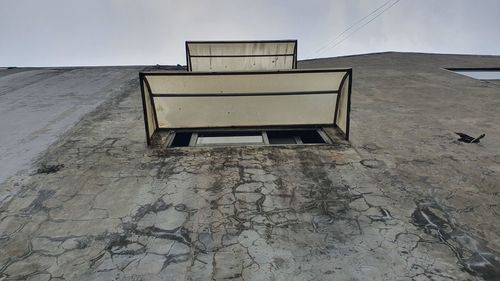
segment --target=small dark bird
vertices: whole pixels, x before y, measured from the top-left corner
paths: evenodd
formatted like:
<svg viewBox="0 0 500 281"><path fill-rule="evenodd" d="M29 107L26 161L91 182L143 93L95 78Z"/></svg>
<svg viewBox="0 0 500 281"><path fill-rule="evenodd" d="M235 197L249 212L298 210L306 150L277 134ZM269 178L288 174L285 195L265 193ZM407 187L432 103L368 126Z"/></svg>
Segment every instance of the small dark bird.
<svg viewBox="0 0 500 281"><path fill-rule="evenodd" d="M455 132L460 138L457 140L466 143L479 143L481 139L485 137L485 134L482 134L476 138L470 136L466 134L458 132Z"/></svg>

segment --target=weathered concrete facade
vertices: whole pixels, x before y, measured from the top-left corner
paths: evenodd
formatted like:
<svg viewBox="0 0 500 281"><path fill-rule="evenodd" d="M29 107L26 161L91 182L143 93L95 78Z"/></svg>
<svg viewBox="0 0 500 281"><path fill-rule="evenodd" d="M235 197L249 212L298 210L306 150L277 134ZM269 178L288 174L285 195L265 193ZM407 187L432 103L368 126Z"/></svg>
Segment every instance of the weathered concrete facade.
<svg viewBox="0 0 500 281"><path fill-rule="evenodd" d="M500 65L500 57L460 56L386 53L361 56L315 60L300 62L298 67L354 67L351 144L338 140L335 145L302 146L163 149L146 147L137 77L126 76L115 85L123 87L68 131L41 156L31 170L20 172L0 186L0 280L258 280L498 280L500 276L500 183L500 83L478 81L441 69L445 67L483 67ZM487 135L479 144L464 144L456 141L455 131Z"/></svg>
<svg viewBox="0 0 500 281"><path fill-rule="evenodd" d="M60 135L77 123L80 119L114 94L121 91L127 86L122 82L135 78L142 67L95 67L91 68L56 68L8 69L0 70L0 140L0 182L2 182L17 171L28 168L31 160L57 140Z"/></svg>

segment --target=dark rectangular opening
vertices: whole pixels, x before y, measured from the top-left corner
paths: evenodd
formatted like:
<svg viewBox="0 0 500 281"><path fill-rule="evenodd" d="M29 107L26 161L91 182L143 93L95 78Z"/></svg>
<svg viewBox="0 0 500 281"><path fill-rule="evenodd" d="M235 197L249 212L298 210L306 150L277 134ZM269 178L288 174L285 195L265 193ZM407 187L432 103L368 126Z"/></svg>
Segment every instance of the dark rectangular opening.
<svg viewBox="0 0 500 281"><path fill-rule="evenodd" d="M172 147L207 146L256 145L285 145L308 144L322 144L329 143L328 138L324 132L320 129L290 129L284 128L282 129L274 129L236 130L207 131L199 130L189 132L176 132L170 145Z"/></svg>
<svg viewBox="0 0 500 281"><path fill-rule="evenodd" d="M173 147L184 147L189 146L189 144L191 137L192 133L188 132L179 132L181 133L176 133L172 142L170 146Z"/></svg>
<svg viewBox="0 0 500 281"><path fill-rule="evenodd" d="M267 134L270 144L322 144L326 143L324 139L320 136L317 130L288 130L286 131L267 131Z"/></svg>
<svg viewBox="0 0 500 281"><path fill-rule="evenodd" d="M302 141L302 143L306 144L325 143L325 141L320 135L317 130L310 130L306 131L298 131L298 135Z"/></svg>
<svg viewBox="0 0 500 281"><path fill-rule="evenodd" d="M268 131L267 134L269 142L269 144L297 144L296 139L295 139L293 134L289 134L292 132L288 131Z"/></svg>

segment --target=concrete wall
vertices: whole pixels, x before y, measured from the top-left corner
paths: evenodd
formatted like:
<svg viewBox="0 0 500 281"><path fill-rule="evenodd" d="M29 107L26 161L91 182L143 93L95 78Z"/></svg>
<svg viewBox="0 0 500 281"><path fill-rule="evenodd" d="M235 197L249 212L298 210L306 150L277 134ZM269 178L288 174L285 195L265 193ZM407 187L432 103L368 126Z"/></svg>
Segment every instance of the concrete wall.
<svg viewBox="0 0 500 281"><path fill-rule="evenodd" d="M146 148L140 97L137 86L123 88L99 110L90 113L40 156L30 173L20 172L0 186L3 199L0 209L0 278L91 280L208 280L498 280L500 264L499 188L500 176L500 86L495 82L483 82L446 71L442 67L499 66L500 57L384 53L380 54L300 62L300 67L354 67L351 142L337 141L333 146L285 147L184 148L180 149ZM459 143L455 131L476 135L486 133L480 144Z"/></svg>

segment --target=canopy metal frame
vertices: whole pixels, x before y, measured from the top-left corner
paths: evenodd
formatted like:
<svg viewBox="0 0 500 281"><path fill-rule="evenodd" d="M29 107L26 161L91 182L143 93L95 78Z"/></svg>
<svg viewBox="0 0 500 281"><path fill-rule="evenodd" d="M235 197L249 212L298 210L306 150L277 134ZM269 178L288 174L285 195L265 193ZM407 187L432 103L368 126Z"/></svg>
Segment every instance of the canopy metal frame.
<svg viewBox="0 0 500 281"><path fill-rule="evenodd" d="M150 145L152 139L158 131L167 130L186 129L184 128L167 128L159 127L158 116L154 98L165 97L163 98L183 96L181 97L195 98L200 96L207 97L236 97L244 95L275 96L308 95L306 94L322 94L313 92L295 92L243 93L226 93L180 94L170 94L154 93L148 81L148 76L177 76L210 75L214 76L227 75L255 75L301 73L341 72L345 73L342 78L340 83L338 89L330 91L327 94L336 94L336 105L334 110L332 123L324 124L311 124L311 126L330 126L337 127L337 113L339 109L339 102L345 83L348 83L347 88L347 102L345 131L340 130L343 134L345 139L349 141L352 82L352 68L342 68L340 69L300 69L277 71L251 71L215 72L190 72L160 71L150 72L139 72L141 94L142 98L146 136L148 145ZM304 125L291 126L287 124L279 125L281 124L258 126L260 125L252 126L220 127L215 124L213 125L219 129L232 129L239 128L243 129L247 127L256 128L262 127L269 128L281 128L304 127ZM154 129L150 132L148 120L148 112L146 102L149 102L152 113L153 119L151 124ZM208 129L205 127L189 127L190 131Z"/></svg>
<svg viewBox="0 0 500 281"><path fill-rule="evenodd" d="M293 60L292 65L292 69L297 69L297 56L298 40L245 40L243 41L185 41L187 71L193 71L192 66L192 58L202 57L203 58L234 58L257 57L292 57ZM190 44L205 44L209 45L226 44L273 44L275 43L290 43L294 45L293 49L293 53L281 54L239 54L237 55L225 54L213 55L215 54L205 55L192 55L190 51Z"/></svg>

